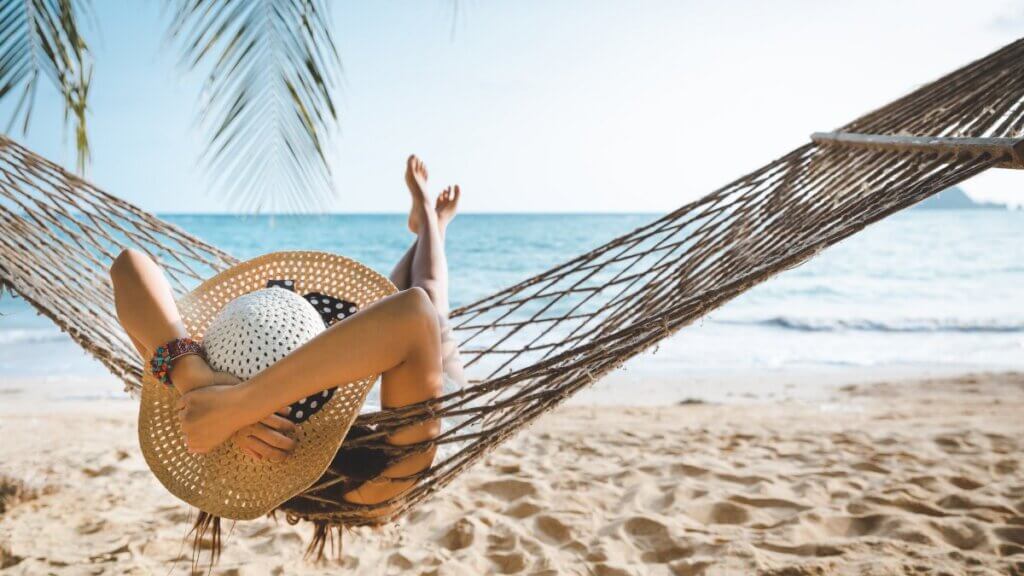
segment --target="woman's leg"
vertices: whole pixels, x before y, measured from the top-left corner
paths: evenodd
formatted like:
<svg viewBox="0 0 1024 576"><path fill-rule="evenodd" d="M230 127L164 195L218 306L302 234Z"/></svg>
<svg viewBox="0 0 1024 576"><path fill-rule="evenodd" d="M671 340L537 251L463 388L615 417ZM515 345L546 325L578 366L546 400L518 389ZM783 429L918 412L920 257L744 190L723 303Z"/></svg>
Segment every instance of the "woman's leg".
<svg viewBox="0 0 1024 576"><path fill-rule="evenodd" d="M405 290L411 287L411 269L417 243L415 239L413 244L409 247L402 257L394 267L389 277L392 283L400 290Z"/></svg>
<svg viewBox="0 0 1024 576"><path fill-rule="evenodd" d="M394 267L390 275L391 280L400 291L419 284L413 284L413 267L428 269L435 267L433 263L427 262L417 265L415 261L421 230L420 207L417 200L425 195L425 176L423 188L407 175L406 180L410 187L414 200L409 220L410 229L417 234L417 238ZM440 250L443 254L447 226L455 216L460 195L460 189L457 185L445 189L436 199L434 208L441 245ZM443 294L443 307L447 310L447 294ZM442 274L447 277L446 263ZM421 200L423 206L427 205L426 199ZM407 168L407 172L412 168L411 163Z"/></svg>
<svg viewBox="0 0 1024 576"><path fill-rule="evenodd" d="M439 314L446 317L448 312L448 276L446 256L437 216L434 209L428 205L428 199L426 193L426 172L421 161L414 157L410 157L407 180L411 181L410 187L413 197L413 211L417 213L417 219L419 223L418 236L414 249L410 272L410 286L422 288L427 294Z"/></svg>
<svg viewBox="0 0 1024 576"><path fill-rule="evenodd" d="M401 291L412 287L424 289L433 307L435 319L440 315L448 316L448 275L444 244L447 225L454 217L460 191L458 186L446 188L436 199L434 209L430 210L426 189L427 173L424 164L414 156L407 161L406 181L414 200L409 219L409 227L417 234L417 238L396 265L391 274L391 280ZM361 503L377 503L388 499L411 486L414 482L390 480L368 483L345 496L349 501ZM409 395L411 389L398 380L383 374L381 401L384 408L396 408L423 400ZM437 447L432 447L424 453L408 457L388 468L383 474L383 478L399 478L411 475L428 467L432 463ZM439 431L439 423L431 420L429 432L423 439L436 436ZM440 348L440 358L445 358L450 352ZM431 396L437 396L442 392L439 386Z"/></svg>

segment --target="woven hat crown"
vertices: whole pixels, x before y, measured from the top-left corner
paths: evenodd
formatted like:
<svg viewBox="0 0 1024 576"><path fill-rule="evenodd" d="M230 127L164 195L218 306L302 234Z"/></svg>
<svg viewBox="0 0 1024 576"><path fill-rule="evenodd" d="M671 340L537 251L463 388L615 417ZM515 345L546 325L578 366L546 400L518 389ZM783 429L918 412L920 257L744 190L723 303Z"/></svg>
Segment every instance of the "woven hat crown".
<svg viewBox="0 0 1024 576"><path fill-rule="evenodd" d="M309 302L294 292L275 287L255 291L239 296L226 305L211 322L203 341L209 364L213 369L230 373L243 380L248 379L283 358L293 350L313 338L325 329L322 318Z"/></svg>

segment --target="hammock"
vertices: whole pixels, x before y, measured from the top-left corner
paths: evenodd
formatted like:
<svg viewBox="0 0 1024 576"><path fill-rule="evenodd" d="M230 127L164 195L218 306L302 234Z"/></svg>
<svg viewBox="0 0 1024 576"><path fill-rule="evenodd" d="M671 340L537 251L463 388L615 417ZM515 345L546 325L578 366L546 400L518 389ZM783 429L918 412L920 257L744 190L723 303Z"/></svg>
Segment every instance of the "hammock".
<svg viewBox="0 0 1024 576"><path fill-rule="evenodd" d="M281 507L290 521L311 520L319 527L376 523L399 517L531 422L636 355L770 276L800 263L876 221L991 167L1024 168L1024 40L1019 40L833 132L814 134L812 141L692 203L560 265L452 312L452 325L471 379L467 388L421 405L363 414L331 467L319 482ZM107 268L122 247L140 248L163 265L178 293L237 261L232 256L110 194L104 192L6 138L0 137L0 281L53 321L132 389L140 387L140 362L115 317ZM408 492L377 506L347 504L340 495L353 478L341 465L347 455L373 449L397 458L435 444L449 448ZM392 430L439 416L455 423L435 440L413 447L391 447L383 440Z"/></svg>

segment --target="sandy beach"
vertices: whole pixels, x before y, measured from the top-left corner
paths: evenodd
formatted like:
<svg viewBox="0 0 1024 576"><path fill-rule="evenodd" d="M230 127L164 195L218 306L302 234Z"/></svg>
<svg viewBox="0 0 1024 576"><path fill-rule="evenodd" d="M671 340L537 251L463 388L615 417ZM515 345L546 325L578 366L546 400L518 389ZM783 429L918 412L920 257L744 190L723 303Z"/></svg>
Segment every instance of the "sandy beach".
<svg viewBox="0 0 1024 576"><path fill-rule="evenodd" d="M379 529L361 528L346 533L341 564L316 565L301 558L311 529L269 519L237 524L228 530L224 554L213 573L231 575L322 573L341 566L346 574L788 574L1024 574L1024 471L1021 460L1024 402L1024 375L1008 373L851 385L825 400L626 408L570 406L550 414L400 523ZM6 394L0 421L2 475L25 485L23 493L10 497L0 520L1 574L188 574L190 550L184 540L191 512L163 490L145 466L136 443L133 401L65 403L53 409L21 403L15 394Z"/></svg>

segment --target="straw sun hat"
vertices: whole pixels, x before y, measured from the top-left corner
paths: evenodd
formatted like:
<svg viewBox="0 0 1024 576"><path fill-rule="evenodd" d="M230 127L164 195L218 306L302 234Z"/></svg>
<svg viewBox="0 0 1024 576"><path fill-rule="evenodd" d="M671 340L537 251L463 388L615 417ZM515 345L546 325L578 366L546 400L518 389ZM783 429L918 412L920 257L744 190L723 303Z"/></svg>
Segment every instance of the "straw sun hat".
<svg viewBox="0 0 1024 576"><path fill-rule="evenodd" d="M333 323L396 291L387 278L351 259L320 252L281 252L268 254L237 265L210 278L177 303L189 335L203 342L211 367L248 379ZM252 519L267 513L314 483L329 465L376 379L376 375L303 399L293 404L289 418L297 424L296 449L281 463L255 459L239 450L231 439L208 454L189 454L175 408L180 393L146 373L143 380L138 431L142 452L153 473L172 494L210 514L232 519Z"/></svg>

